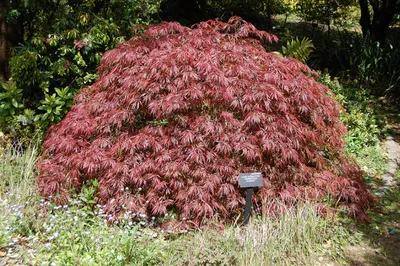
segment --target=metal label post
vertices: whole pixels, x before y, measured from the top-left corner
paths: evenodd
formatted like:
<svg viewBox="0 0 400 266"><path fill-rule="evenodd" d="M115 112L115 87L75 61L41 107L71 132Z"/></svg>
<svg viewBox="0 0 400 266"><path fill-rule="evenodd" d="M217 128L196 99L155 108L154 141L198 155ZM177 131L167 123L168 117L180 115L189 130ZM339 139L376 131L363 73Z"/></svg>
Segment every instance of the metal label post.
<svg viewBox="0 0 400 266"><path fill-rule="evenodd" d="M243 173L239 174L239 184L241 188L247 188L246 195L246 199L244 215L244 225L247 225L249 221L251 213L252 199L253 188L262 186L262 173L258 172L254 173Z"/></svg>

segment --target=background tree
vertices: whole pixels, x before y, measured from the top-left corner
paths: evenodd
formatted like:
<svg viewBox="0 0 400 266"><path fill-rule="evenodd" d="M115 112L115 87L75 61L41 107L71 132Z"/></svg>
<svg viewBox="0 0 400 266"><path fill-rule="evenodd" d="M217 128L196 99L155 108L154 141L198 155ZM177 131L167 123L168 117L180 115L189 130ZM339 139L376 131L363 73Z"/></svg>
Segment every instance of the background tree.
<svg viewBox="0 0 400 266"><path fill-rule="evenodd" d="M285 13L287 9L286 1L268 0L247 0L243 1L233 0L193 0L189 1L177 0L164 0L161 9L161 16L163 20L170 21L178 21L185 25L189 25L204 20L218 18L221 20L226 20L235 15L239 16L251 22L260 28L267 29L271 29L272 25L272 19L274 15Z"/></svg>
<svg viewBox="0 0 400 266"><path fill-rule="evenodd" d="M214 11L209 4L209 1L205 0L164 0L161 5L160 12L161 19L165 21L178 21L184 25L190 25L197 22L213 18L218 15Z"/></svg>
<svg viewBox="0 0 400 266"><path fill-rule="evenodd" d="M157 20L157 13L159 9L160 1L138 0L116 0L112 1L90 0L81 1L71 0L25 0L21 1L13 1L13 5L4 6L7 21L16 21L20 24L17 28L24 34L18 34L20 45L14 49L14 53L9 62L13 82L17 89L12 92L22 95L12 95L6 92L0 100L0 105L8 106L7 101L11 99L22 99L23 102L18 104L13 117L9 117L9 128L13 128L21 121L35 121L44 128L60 120L68 110L72 102L72 98L83 86L88 85L96 78L96 69L102 55L105 51L114 47L123 40L132 36L132 27L149 23ZM7 45L6 55L10 55L11 46L15 46L16 41L11 38L13 35L8 34L4 40ZM5 24L9 28L14 24Z"/></svg>
<svg viewBox="0 0 400 266"><path fill-rule="evenodd" d="M0 2L0 79L4 79L7 80L10 76L10 72L8 62L11 56L11 51L18 43L22 43L24 34L23 19L15 13L10 12L15 6L17 1L4 0Z"/></svg>
<svg viewBox="0 0 400 266"><path fill-rule="evenodd" d="M297 2L297 13L301 17L306 21L323 24L327 26L328 32L330 34L332 22L346 16L347 10L351 5L355 3L353 0L302 0Z"/></svg>
<svg viewBox="0 0 400 266"><path fill-rule="evenodd" d="M390 24L392 23L395 15L400 12L399 1L397 0L359 0L360 10L361 12L360 23L364 37L371 37L373 41L379 42L381 46L385 45L387 35ZM372 21L371 18L371 8L372 10Z"/></svg>

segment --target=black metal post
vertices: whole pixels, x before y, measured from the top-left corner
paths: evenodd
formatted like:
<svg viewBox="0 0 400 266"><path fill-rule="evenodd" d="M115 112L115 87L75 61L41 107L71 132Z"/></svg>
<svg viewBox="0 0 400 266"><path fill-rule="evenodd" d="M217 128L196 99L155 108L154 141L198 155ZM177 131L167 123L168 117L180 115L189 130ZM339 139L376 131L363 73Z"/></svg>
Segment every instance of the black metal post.
<svg viewBox="0 0 400 266"><path fill-rule="evenodd" d="M250 187L248 189L247 187L246 198L245 208L244 219L244 225L247 225L249 221L251 212L252 199L252 195L253 189L254 188Z"/></svg>

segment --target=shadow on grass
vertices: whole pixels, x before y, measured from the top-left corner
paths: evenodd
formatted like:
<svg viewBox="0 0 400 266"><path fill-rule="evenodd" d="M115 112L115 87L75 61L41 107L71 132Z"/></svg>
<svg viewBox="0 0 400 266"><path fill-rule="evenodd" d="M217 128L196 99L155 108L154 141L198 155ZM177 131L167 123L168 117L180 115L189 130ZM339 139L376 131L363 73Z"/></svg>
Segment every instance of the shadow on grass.
<svg viewBox="0 0 400 266"><path fill-rule="evenodd" d="M395 266L400 265L400 206L399 202L400 198L399 187L397 186L392 188L398 191L396 192L389 192L384 199L379 200L379 207L371 213L372 223L358 228L358 229L363 232L363 237L359 245L347 247L345 253L345 260L349 262L352 265L391 265Z"/></svg>

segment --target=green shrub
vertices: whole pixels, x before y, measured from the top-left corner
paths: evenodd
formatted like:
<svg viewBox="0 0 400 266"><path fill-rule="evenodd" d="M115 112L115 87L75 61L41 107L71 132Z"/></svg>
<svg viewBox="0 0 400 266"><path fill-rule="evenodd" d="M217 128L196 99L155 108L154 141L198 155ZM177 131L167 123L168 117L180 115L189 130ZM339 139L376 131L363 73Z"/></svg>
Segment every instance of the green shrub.
<svg viewBox="0 0 400 266"><path fill-rule="evenodd" d="M341 116L341 120L347 125L348 133L345 138L347 144L345 149L352 154L355 155L363 151L364 148L371 146L375 146L384 133L385 120L379 108L379 104L373 99L368 90L356 83L342 85L337 78L332 79L328 74L320 76L320 82L329 87L336 94L336 98L346 110Z"/></svg>
<svg viewBox="0 0 400 266"><path fill-rule="evenodd" d="M12 74L12 82L3 84L0 93L0 126L9 128L11 132L21 124L28 131L23 123L35 116L35 126L31 128L31 134L39 127L42 133L51 125L60 121L72 105L72 99L82 87L90 86L97 77L96 69L104 52L112 48L125 39L133 34L132 27L149 23L154 21L153 15L157 12L161 1L157 0L114 0L105 4L101 1L61 1L23 0L12 4L6 14L8 19L12 21L17 19L24 22L24 42L14 49L14 53L9 63Z"/></svg>
<svg viewBox="0 0 400 266"><path fill-rule="evenodd" d="M0 125L7 123L7 119L11 118L18 114L19 111L23 108L22 99L22 89L18 89L15 82L2 82L0 79L0 87L1 85L0 94Z"/></svg>
<svg viewBox="0 0 400 266"><path fill-rule="evenodd" d="M400 46L396 43L388 43L383 49L378 42L372 42L367 39L355 38L350 42L348 50L349 56L349 64L350 68L345 72L355 77L361 82L371 88L372 88L374 93L381 94L391 93L400 96L400 89L399 85L400 77Z"/></svg>

